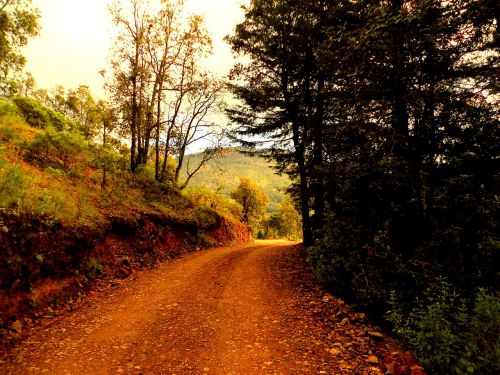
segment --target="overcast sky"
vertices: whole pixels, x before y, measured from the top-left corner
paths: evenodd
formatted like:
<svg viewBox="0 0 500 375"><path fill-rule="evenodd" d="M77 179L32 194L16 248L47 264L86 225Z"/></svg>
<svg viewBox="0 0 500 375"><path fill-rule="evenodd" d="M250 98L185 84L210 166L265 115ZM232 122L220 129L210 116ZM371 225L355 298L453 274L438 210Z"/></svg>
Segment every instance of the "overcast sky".
<svg viewBox="0 0 500 375"><path fill-rule="evenodd" d="M33 5L39 9L42 15L40 22L42 29L39 36L31 40L25 51L27 62L26 70L33 74L39 87L49 89L60 84L66 88L76 88L80 83L90 86L95 96L104 98L103 81L99 74L102 69L106 69L111 43L110 32L111 28L107 8L111 0L33 0ZM224 36L231 33L235 25L243 19L243 12L240 7L240 3L248 3L248 0L186 0L186 12L204 15L208 29L213 39L214 55L207 64L208 69L222 76L226 75L233 63L232 55L230 49L223 41Z"/></svg>

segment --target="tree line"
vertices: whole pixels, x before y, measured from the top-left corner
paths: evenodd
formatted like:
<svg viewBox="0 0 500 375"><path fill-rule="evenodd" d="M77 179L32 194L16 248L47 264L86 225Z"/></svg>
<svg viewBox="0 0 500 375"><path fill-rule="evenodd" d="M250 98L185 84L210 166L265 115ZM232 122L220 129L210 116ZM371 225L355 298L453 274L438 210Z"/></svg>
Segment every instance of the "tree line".
<svg viewBox="0 0 500 375"><path fill-rule="evenodd" d="M111 77L108 87L113 105L118 114L121 134L130 138L130 169L134 171L153 159L156 181L164 181L167 175L168 157L176 157L177 163L174 173L174 181L181 189L185 188L194 174L217 152L221 138L221 129L215 121L214 116L222 103L225 86L222 81L203 68L201 61L211 53L211 40L200 15L186 16L183 11L183 0L163 1L155 6L144 0L127 0L114 3L109 10L118 33L111 59ZM203 157L195 166L188 166L186 180L180 181L182 167L186 160L186 153L191 145L201 141L209 142Z"/></svg>
<svg viewBox="0 0 500 375"><path fill-rule="evenodd" d="M129 144L129 165L132 172L143 169L152 161L156 182L171 184L181 189L185 188L192 178L207 161L214 157L219 149L223 134L219 115L225 90L224 82L202 67L202 60L211 54L211 40L200 15L185 15L183 0L152 2L145 0L123 0L113 2L109 8L109 13L116 30L116 35L110 55L110 69L99 72L105 77L109 101L96 100L85 84L71 91L58 86L50 92L36 88L34 77L29 73L21 74L25 63L22 50L29 38L38 35L40 13L31 6L31 0L5 0L0 3L0 28L2 32L0 40L0 95L4 97L28 96L76 121L80 131L88 141L100 139L106 144L113 139ZM204 156L194 165L187 155L193 147L202 148ZM186 176L180 175L184 165L188 166ZM177 164L172 168L174 158Z"/></svg>
<svg viewBox="0 0 500 375"><path fill-rule="evenodd" d="M414 297L440 285L442 278L463 297L473 299L478 286L498 292L499 236L498 229L499 143L500 98L499 87L500 57L500 7L496 1L484 0L439 1L435 0L360 0L354 1L252 0L245 10L245 19L227 39L235 53L245 56L250 61L234 65L230 88L240 102L226 111L235 126L235 136L243 145L266 149L282 171L294 179L293 193L302 215L304 244L309 248L309 259L317 275L336 290L381 314L386 309L391 290L395 290L403 302L412 307ZM449 358L428 366L441 373L455 372ZM499 345L497 336L491 343L489 366L498 366ZM498 334L499 321L494 317L491 329ZM437 339L429 347L435 352ZM471 360L476 369L482 366Z"/></svg>

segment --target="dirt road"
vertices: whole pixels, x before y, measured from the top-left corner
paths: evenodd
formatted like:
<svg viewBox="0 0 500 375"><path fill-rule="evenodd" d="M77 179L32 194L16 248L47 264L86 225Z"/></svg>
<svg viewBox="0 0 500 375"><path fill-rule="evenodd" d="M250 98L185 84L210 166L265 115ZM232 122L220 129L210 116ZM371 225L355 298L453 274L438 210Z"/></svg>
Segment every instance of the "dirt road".
<svg viewBox="0 0 500 375"><path fill-rule="evenodd" d="M153 270L141 271L118 287L102 293L78 310L38 331L4 356L0 363L0 373L5 374L241 374L345 374L352 373L381 374L383 366L380 361L393 349L386 339L379 343L368 335L365 323L355 326L353 315L347 320L338 312L340 303L312 285L310 274L304 268L303 259L291 243L275 241L257 243L238 247L207 250L161 266Z"/></svg>

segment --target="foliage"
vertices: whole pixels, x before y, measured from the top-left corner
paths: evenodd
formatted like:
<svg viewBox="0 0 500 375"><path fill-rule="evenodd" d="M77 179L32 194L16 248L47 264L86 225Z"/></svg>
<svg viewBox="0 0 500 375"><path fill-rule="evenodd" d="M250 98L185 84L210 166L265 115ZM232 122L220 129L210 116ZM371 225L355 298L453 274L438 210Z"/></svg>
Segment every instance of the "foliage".
<svg viewBox="0 0 500 375"><path fill-rule="evenodd" d="M16 96L12 100L24 117L27 123L35 127L43 129L48 127L52 127L60 131L74 128L75 126L73 122L62 114L42 105L40 102L33 98Z"/></svg>
<svg viewBox="0 0 500 375"><path fill-rule="evenodd" d="M91 257L87 262L86 264L87 272L87 276L91 278L99 275L103 274L104 270L104 266L101 263L100 259L95 257Z"/></svg>
<svg viewBox="0 0 500 375"><path fill-rule="evenodd" d="M9 208L13 206L19 205L27 186L28 179L19 167L13 167L8 165L6 161L0 159L0 208Z"/></svg>
<svg viewBox="0 0 500 375"><path fill-rule="evenodd" d="M256 235L257 238L262 239L286 238L290 240L297 240L301 239L302 232L301 229L301 220L300 215L297 211L294 203L290 196L286 195L282 201L278 211L270 214L262 220Z"/></svg>
<svg viewBox="0 0 500 375"><path fill-rule="evenodd" d="M6 116L19 115L19 112L17 108L11 101L7 100L0 100L0 117L4 118Z"/></svg>
<svg viewBox="0 0 500 375"><path fill-rule="evenodd" d="M227 111L235 127L234 136L244 145L265 148L281 170L290 174L294 183L292 195L300 204L305 246L309 246L309 258L316 275L332 288L381 315L391 290L398 289L403 303L410 304L442 275L465 298L470 299L479 287L498 289L500 255L498 234L500 207L498 198L500 141L498 70L500 66L500 21L496 2L463 0L451 1L420 0L362 1L273 1L253 0L245 9L245 19L228 39L234 51L245 55L247 61L234 67L231 88L239 102ZM432 361L433 352L427 351L425 361Z"/></svg>
<svg viewBox="0 0 500 375"><path fill-rule="evenodd" d="M417 299L413 308L408 312L404 312L394 292L391 293L391 308L386 317L394 326L395 331L410 347L417 355L419 359L429 372L437 374L485 374L500 371L500 300L481 289L476 293L474 302L470 303L453 292L450 284L443 279L438 279L437 285L432 289L426 291L423 299Z"/></svg>
<svg viewBox="0 0 500 375"><path fill-rule="evenodd" d="M241 219L242 206L233 199L219 193L215 192L207 186L199 186L195 187L190 187L183 191L184 195L188 197L194 203L199 207L202 207L212 209L224 216L232 217L238 220Z"/></svg>
<svg viewBox="0 0 500 375"><path fill-rule="evenodd" d="M259 185L269 197L268 212L272 213L278 211L284 198L284 191L290 187L291 182L287 175L277 175L274 169L275 165L264 158L257 155L250 156L235 149L227 148L229 149L222 149L219 155L211 160L203 166L197 174L191 179L191 186L200 187L204 185L225 195L230 197L230 192L238 185L241 177L247 178L253 181L258 181ZM193 159L193 164L198 164L201 157L199 154L192 154L186 157ZM185 178L184 171L182 177Z"/></svg>
<svg viewBox="0 0 500 375"><path fill-rule="evenodd" d="M60 168L67 171L71 168L75 167L86 160L88 147L84 139L78 134L70 132L58 131L52 128L49 128L44 132L37 134L34 140L30 142L26 142L22 145L26 151L26 159L36 162L45 167L53 167Z"/></svg>
<svg viewBox="0 0 500 375"><path fill-rule="evenodd" d="M21 52L21 48L27 44L29 38L37 35L39 30L38 20L39 16L39 12L31 7L31 0L2 0L0 3L0 94L7 95L11 94L11 88L15 86L16 75L20 73L25 64L25 59Z"/></svg>
<svg viewBox="0 0 500 375"><path fill-rule="evenodd" d="M114 150L111 145L90 145L90 151L92 158L90 165L96 168L106 168L109 172L117 168L123 168L124 164L123 156Z"/></svg>
<svg viewBox="0 0 500 375"><path fill-rule="evenodd" d="M131 147L130 154L130 168L133 173L154 155L155 179L159 181L167 176L168 159L173 156L177 161L174 176L175 185L182 190L203 165L215 155L219 147L222 129L211 120L218 111L226 84L205 71L199 62L211 52L211 40L205 27L203 17L199 15L182 16L184 2L180 0L161 1L161 6L154 9L147 0L122 0L114 3L110 10L111 17L118 31L111 59L112 73L108 88L118 115L121 135L129 137ZM185 162L186 153L192 145L201 140L208 145L199 164L193 165ZM186 165L186 179L180 182L180 170Z"/></svg>
<svg viewBox="0 0 500 375"><path fill-rule="evenodd" d="M268 198L264 191L258 186L246 178L241 178L239 184L231 193L232 198L242 206L242 218L244 223L248 224L252 227L258 225L266 211L266 209Z"/></svg>
<svg viewBox="0 0 500 375"><path fill-rule="evenodd" d="M281 222L280 227L280 233L285 237L289 239L296 240L301 239L301 220L300 216L295 207L295 204L289 196L286 196L280 206L278 214Z"/></svg>
<svg viewBox="0 0 500 375"><path fill-rule="evenodd" d="M17 107L10 101L5 100L0 100L0 140L7 143L14 140L18 136L19 128L24 124L24 120Z"/></svg>

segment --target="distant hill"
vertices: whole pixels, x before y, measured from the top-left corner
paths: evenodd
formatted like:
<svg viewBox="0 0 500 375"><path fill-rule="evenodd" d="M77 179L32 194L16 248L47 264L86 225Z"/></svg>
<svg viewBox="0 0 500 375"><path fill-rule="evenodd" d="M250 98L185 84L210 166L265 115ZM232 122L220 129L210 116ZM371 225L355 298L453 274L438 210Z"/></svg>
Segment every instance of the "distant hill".
<svg viewBox="0 0 500 375"><path fill-rule="evenodd" d="M227 149L222 151L222 155L206 163L202 168L192 179L189 186L197 186L204 185L218 189L224 194L229 195L233 188L238 185L240 177L246 177L259 186L267 193L270 201L268 211L272 212L278 210L280 204L283 198L284 191L290 186L290 179L285 175L277 175L271 163L262 157L254 156L249 156L234 149ZM190 163L193 165L200 159L200 154L189 155L192 159Z"/></svg>

